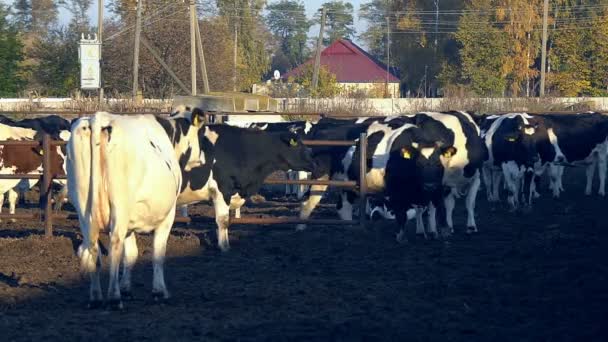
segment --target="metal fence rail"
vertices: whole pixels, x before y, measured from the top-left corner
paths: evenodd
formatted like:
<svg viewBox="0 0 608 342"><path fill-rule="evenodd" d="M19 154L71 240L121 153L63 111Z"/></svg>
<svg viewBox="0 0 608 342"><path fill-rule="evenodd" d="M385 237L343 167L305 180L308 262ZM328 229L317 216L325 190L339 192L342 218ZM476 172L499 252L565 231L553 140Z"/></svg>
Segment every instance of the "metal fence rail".
<svg viewBox="0 0 608 342"><path fill-rule="evenodd" d="M366 195L367 191L365 182L367 138L366 134L362 133L358 140L343 141L321 140L306 140L302 143L311 146L351 146L358 145L360 162L359 169L360 181L312 180L265 180L265 184L325 185L351 189L359 193L359 220L318 219L308 220L293 217L287 218L259 218L255 217L231 218L229 223L240 224L294 224L299 223L337 225L351 225L358 224L362 226L365 224ZM49 134L44 134L41 141L24 141L10 140L0 141L0 146L28 146L35 147L42 146L42 173L14 174L0 174L0 180L31 179L40 179L40 210L36 213L28 214L20 213L10 214L0 213L0 218L35 220L44 221L45 237L53 236L53 219L78 219L77 214L65 213L54 214L52 207L52 194L51 187L54 179L66 179L65 175L51 174L51 152L53 147L64 146L67 142L52 140ZM187 217L176 217L174 222L193 222L198 220ZM85 115L88 113L79 113Z"/></svg>

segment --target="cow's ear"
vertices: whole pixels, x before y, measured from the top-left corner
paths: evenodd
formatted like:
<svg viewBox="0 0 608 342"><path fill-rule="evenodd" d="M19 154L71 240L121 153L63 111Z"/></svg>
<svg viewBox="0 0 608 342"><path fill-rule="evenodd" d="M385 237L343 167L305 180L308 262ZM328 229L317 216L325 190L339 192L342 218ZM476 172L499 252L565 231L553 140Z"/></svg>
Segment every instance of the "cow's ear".
<svg viewBox="0 0 608 342"><path fill-rule="evenodd" d="M291 147L295 147L299 146L300 142L297 135L290 132L287 132L280 135L280 139L286 144Z"/></svg>
<svg viewBox="0 0 608 342"><path fill-rule="evenodd" d="M410 159L412 158L413 150L412 148L405 146L403 148L402 146L400 153L401 151L401 157L404 159Z"/></svg>
<svg viewBox="0 0 608 342"><path fill-rule="evenodd" d="M457 148L453 146L447 146L449 147L444 147L442 150L442 156L446 158L452 158L457 152Z"/></svg>
<svg viewBox="0 0 608 342"><path fill-rule="evenodd" d="M191 121L193 126L199 127L203 125L205 121L205 115L203 111L199 108L194 108L194 109L191 113Z"/></svg>

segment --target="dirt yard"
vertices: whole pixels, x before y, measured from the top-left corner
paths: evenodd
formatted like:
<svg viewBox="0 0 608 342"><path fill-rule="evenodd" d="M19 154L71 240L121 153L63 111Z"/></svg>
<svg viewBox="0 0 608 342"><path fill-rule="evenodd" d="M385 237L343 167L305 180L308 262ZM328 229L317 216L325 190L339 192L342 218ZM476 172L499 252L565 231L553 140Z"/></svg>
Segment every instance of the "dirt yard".
<svg viewBox="0 0 608 342"><path fill-rule="evenodd" d="M492 208L485 202L485 190L480 191L477 214L480 233L474 236L463 235L464 203L457 203L457 233L447 241L423 241L402 245L395 243L395 227L390 223L373 223L365 230L340 226L311 228L304 232L295 232L292 226L234 226L230 234L232 250L222 254L216 247L212 222L191 227L175 227L169 243L166 277L172 297L168 303L158 304L151 301L151 236L139 236L140 260L134 274L134 299L126 303L122 312L86 309L88 282L80 278L75 250L81 239L75 222L57 222L56 237L45 239L39 222L0 223L0 333L2 341L107 341L149 340L154 341L207 340L348 341L376 340L389 341L608 341L608 226L604 215L608 209L608 200L597 196L584 197L581 182L573 183L572 170L567 170L565 178L566 192L560 200L551 199L544 183L542 196L531 213L510 213L502 207ZM295 212L298 204L268 201L244 212L249 215L284 215ZM191 211L196 215L210 215L210 207L200 206ZM330 206L326 205L317 216L332 217ZM105 294L108 277L104 274L102 282Z"/></svg>

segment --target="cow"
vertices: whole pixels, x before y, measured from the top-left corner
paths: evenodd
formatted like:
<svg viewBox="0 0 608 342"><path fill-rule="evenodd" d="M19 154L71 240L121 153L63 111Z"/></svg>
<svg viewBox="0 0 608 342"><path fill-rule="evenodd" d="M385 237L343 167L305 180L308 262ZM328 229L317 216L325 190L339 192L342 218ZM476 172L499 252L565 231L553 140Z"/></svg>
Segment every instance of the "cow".
<svg viewBox="0 0 608 342"><path fill-rule="evenodd" d="M405 224L411 217L411 209L441 200L443 189L442 184L444 169L441 163L442 158L450 159L456 152L456 148L429 138L425 131L402 118L393 119L375 118L371 120L362 120L339 125L333 128L315 132L316 138L332 140L352 140L364 131L368 135L367 156L367 172L363 180L359 177L359 146L347 147L328 147L312 150L319 167L319 179L347 180L364 181L369 193L386 199L385 211L390 215L392 211L400 228L397 238L399 242L403 241L405 234ZM328 188L324 185L313 185L308 199L301 204L300 218L308 219L321 198L323 192ZM338 205L338 214L342 220L352 220L353 204L357 197L354 191L342 191ZM307 227L301 223L296 229L302 230Z"/></svg>
<svg viewBox="0 0 608 342"><path fill-rule="evenodd" d="M540 150L551 148L549 139L541 136L540 123L534 116L524 113L509 113L497 116L487 116L481 125L482 137L488 150L488 157L483 167L483 177L488 201L495 202L499 200L499 191L500 183L503 176L508 192L508 202L512 210L516 210L519 206L520 196L525 206L530 207L535 190L533 179L540 172L539 168L545 162L551 162L550 157L543 153L545 159L541 161Z"/></svg>
<svg viewBox="0 0 608 342"><path fill-rule="evenodd" d="M576 114L548 114L534 115L534 119L541 123L541 127L547 133L543 136L545 144L551 146L546 153L551 162L548 166L550 182L549 186L552 191L553 197L558 198L563 190L562 177L565 165L580 166L586 166L586 180L585 195L591 195L593 178L597 167L599 175L599 183L598 192L599 196L605 196L605 188L608 159L608 117L599 113L588 112Z"/></svg>
<svg viewBox="0 0 608 342"><path fill-rule="evenodd" d="M444 202L446 213L446 222L450 233L454 233L453 221L452 217L456 198L459 198L462 194L466 194L467 224L466 233L474 233L478 231L475 220L475 203L481 180L481 169L484 162L487 158L487 149L481 137L479 128L469 113L458 111L451 111L447 112L423 112L406 116L414 124L421 128L429 138L435 141L440 141L447 146L454 146L457 152L449 158L442 158L444 170L443 185L446 189L446 193L444 197ZM429 207L429 224L435 224L436 208L432 203ZM422 214L419 209L417 220L418 233L425 233L420 231L424 226L420 221ZM436 230L431 228L432 234L436 234Z"/></svg>
<svg viewBox="0 0 608 342"><path fill-rule="evenodd" d="M41 146L32 146L2 145L0 148L0 174L35 174L42 173L42 159L43 151ZM16 127L4 124L0 124L0 140L29 141L36 141L41 144L42 134L38 131L27 128ZM33 186L35 180L5 179L0 180L0 213L6 192L8 192L9 206L9 213L14 214L18 196L13 189L20 184L25 184L29 187ZM51 150L51 174L64 175L64 158L59 149Z"/></svg>
<svg viewBox="0 0 608 342"><path fill-rule="evenodd" d="M315 164L309 150L302 142L300 136L292 132L268 132L224 125L206 125L199 135L200 153L196 155L199 165L186 168L183 173L184 180L177 204L181 206L202 201L213 201L217 226L218 246L223 251L228 251L230 247L228 238L229 210L239 210L244 204L247 197L256 194L269 174L278 170L301 170L309 172L315 172ZM194 114L186 112L178 115L186 117Z"/></svg>
<svg viewBox="0 0 608 342"><path fill-rule="evenodd" d="M4 116L0 116L0 122L10 126L31 129L41 133L45 133L50 135L52 140L58 140L67 141L70 136L70 123L65 119L56 115L49 115L47 116L41 116L33 118L27 118L19 121L15 121ZM55 199L55 211L60 210L62 205L65 201L67 196L67 185L65 180L54 180L53 182L61 187L58 195ZM37 181L30 179L23 179L17 185L16 190L21 194L20 198L24 199L23 194L34 186ZM56 148L58 154L62 157L65 162L65 147L61 146ZM19 197L12 188L9 192L9 198ZM63 168L65 172L65 163Z"/></svg>
<svg viewBox="0 0 608 342"><path fill-rule="evenodd" d="M248 128L270 132L292 132L299 135L303 140L310 132L315 123L308 121L292 121L290 122L255 122L245 126ZM285 191L286 195L295 195L297 199L301 199L309 187L305 185L294 185L288 184ZM301 180L309 178L309 173L304 171L296 170L289 170L286 172L288 180Z"/></svg>
<svg viewBox="0 0 608 342"><path fill-rule="evenodd" d="M110 259L108 301L113 308L119 309L123 307L121 293L125 294L131 291L131 270L137 259L138 254L135 233L154 233L153 248L153 272L152 291L154 299L159 300L170 298L165 284L163 266L167 240L174 220L178 196L184 183L184 179L192 169L198 168L201 162L198 157L201 153L198 141L198 135L203 123L197 117L192 121L182 118L170 120L152 115L121 116L98 111L90 118L84 117L76 120L71 127L72 134L67 146L68 195L77 212L84 242L77 248L82 270L90 275L90 286L89 307L94 308L101 304L103 297L101 291L99 276L101 262L98 243L100 230L108 230L110 237L109 255ZM119 283L119 266L122 259L123 265L122 276Z"/></svg>

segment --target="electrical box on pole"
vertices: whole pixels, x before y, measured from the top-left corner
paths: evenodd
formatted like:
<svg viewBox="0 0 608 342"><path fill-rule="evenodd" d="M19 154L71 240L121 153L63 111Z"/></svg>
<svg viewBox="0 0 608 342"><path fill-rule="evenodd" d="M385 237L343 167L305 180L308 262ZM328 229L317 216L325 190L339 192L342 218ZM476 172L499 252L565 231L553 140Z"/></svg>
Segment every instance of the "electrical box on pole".
<svg viewBox="0 0 608 342"><path fill-rule="evenodd" d="M79 45L79 59L81 68L80 71L80 88L84 90L91 90L100 89L101 85L100 70L101 44L96 35L92 39L89 34L86 39L83 33Z"/></svg>

